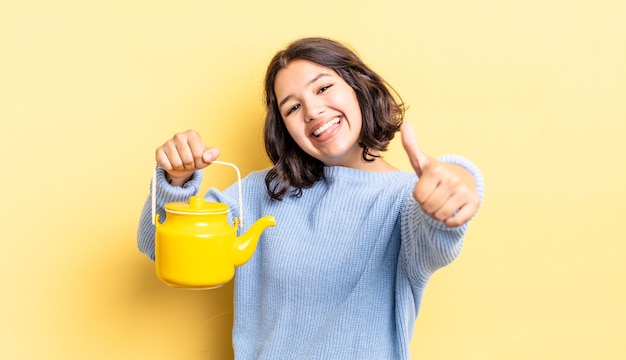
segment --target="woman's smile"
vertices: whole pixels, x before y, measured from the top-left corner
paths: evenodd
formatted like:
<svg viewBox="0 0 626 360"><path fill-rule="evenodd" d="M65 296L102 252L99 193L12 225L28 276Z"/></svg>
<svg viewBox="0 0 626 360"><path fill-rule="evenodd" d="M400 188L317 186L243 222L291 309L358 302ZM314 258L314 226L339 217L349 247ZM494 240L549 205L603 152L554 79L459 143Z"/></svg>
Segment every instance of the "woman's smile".
<svg viewBox="0 0 626 360"><path fill-rule="evenodd" d="M328 134L329 134L339 127L341 119L338 116L333 118L329 121L324 123L323 122L321 126L315 128L313 132L312 133L313 136L317 138L326 138Z"/></svg>

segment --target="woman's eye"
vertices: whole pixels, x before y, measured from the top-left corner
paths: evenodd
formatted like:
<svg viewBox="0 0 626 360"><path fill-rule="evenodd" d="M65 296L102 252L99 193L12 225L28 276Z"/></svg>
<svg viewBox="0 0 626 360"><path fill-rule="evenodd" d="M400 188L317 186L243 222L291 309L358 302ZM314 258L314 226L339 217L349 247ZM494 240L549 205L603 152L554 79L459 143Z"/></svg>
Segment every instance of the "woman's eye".
<svg viewBox="0 0 626 360"><path fill-rule="evenodd" d="M318 93L322 93L324 92L332 86L333 85L326 85L322 87L321 87L318 92Z"/></svg>
<svg viewBox="0 0 626 360"><path fill-rule="evenodd" d="M300 104L297 104L293 106L288 110L286 115L289 115L290 114L296 110L300 107Z"/></svg>

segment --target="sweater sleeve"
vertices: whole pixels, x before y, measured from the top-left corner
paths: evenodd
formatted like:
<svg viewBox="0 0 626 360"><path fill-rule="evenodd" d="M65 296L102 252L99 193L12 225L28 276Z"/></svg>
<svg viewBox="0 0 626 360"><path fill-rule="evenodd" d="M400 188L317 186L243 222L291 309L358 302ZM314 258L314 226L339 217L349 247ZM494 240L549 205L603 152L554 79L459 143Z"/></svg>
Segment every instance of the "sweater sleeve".
<svg viewBox="0 0 626 360"><path fill-rule="evenodd" d="M188 201L190 196L196 195L199 190L202 179L202 171L195 171L191 179L181 187L170 185L165 178L165 171L161 168L157 166L156 173L156 190L154 195L156 196L156 214L159 214L161 224L165 219L165 212L164 207L166 203L181 201ZM143 207L140 218L137 234L137 244L140 251L148 256L150 259L155 260L155 227L152 222L152 190L150 193ZM149 188L152 189L152 181Z"/></svg>
<svg viewBox="0 0 626 360"><path fill-rule="evenodd" d="M469 222L457 227L451 228L447 227L441 222L433 219L423 212L420 206L410 194L405 204L401 216L401 227L402 247L400 256L404 256L402 263L406 265L406 272L412 285L423 287L435 271L451 263L460 253L463 243L463 239L469 225ZM477 192L482 200L484 191L484 181L481 173L475 165L465 158L455 155L441 156L440 161L461 166L471 173L475 180Z"/></svg>

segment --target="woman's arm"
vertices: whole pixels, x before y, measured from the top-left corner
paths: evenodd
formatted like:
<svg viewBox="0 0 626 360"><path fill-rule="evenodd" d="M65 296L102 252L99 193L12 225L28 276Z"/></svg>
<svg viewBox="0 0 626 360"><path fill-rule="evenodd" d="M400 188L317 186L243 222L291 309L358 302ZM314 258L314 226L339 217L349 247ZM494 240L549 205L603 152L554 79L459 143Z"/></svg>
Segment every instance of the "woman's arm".
<svg viewBox="0 0 626 360"><path fill-rule="evenodd" d="M458 226L451 226L430 216L423 210L423 206L413 197L407 200L402 212L401 223L402 246L401 251L409 280L415 284L425 284L436 270L449 264L457 257L461 250L464 238L469 225L469 219ZM484 181L481 173L475 165L465 158L454 155L441 156L438 160L443 166L459 171L460 176L468 176L472 178L465 180L471 183L478 197L482 199L484 192Z"/></svg>

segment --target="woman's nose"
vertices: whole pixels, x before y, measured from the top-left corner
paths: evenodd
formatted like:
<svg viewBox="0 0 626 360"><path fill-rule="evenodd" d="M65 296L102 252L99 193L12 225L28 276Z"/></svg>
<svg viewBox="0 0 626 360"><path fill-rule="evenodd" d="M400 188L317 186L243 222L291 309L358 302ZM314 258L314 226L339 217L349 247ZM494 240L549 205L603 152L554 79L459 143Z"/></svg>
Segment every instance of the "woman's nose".
<svg viewBox="0 0 626 360"><path fill-rule="evenodd" d="M307 112L306 121L309 122L315 120L319 117L324 114L326 108L322 102L316 100L312 100L307 102L306 106Z"/></svg>

